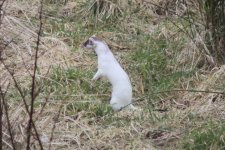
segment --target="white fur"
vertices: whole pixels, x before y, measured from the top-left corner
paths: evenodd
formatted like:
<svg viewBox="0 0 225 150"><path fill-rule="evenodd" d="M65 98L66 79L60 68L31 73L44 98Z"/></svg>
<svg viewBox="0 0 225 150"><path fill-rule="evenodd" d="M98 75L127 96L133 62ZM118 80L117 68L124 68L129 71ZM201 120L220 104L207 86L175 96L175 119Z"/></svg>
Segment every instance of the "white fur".
<svg viewBox="0 0 225 150"><path fill-rule="evenodd" d="M107 44L102 41L98 40L97 41L92 39L93 38L89 38L89 40L92 40L94 44L92 48L94 49L97 55L98 59L98 70L92 79L92 80L96 80L103 76L105 76L109 81L112 85L112 93L111 97L110 104L115 111L119 110L122 108L127 106L131 108L134 108L131 103L132 103L132 88L130 80L127 74L122 68L112 53L107 45ZM87 48L91 48L91 46L86 46Z"/></svg>

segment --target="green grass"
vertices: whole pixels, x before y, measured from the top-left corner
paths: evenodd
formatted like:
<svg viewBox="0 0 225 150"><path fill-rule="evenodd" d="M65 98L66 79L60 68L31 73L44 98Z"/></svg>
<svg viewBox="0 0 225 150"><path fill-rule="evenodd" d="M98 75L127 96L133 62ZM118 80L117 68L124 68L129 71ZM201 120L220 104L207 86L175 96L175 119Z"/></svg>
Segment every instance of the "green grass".
<svg viewBox="0 0 225 150"><path fill-rule="evenodd" d="M83 98L86 96L90 95L89 99L90 98L93 98L92 94L98 94L100 95L109 93L110 87L109 83L105 82L101 82L99 81L95 82L91 81L92 75L93 77L93 72L90 70L83 71L82 69L75 68L63 69L59 67L58 68L54 68L49 79L45 84L45 91L47 91L47 93L56 92L56 98L59 99L65 99L70 97L70 95L76 95L79 97Z"/></svg>
<svg viewBox="0 0 225 150"><path fill-rule="evenodd" d="M72 115L82 111L86 111L87 113L86 112L86 117L102 117L113 113L113 111L111 107L107 104L101 103L94 103L94 104L90 102L79 102L75 103L72 103L66 106L67 111L68 115Z"/></svg>
<svg viewBox="0 0 225 150"><path fill-rule="evenodd" d="M202 125L193 129L192 130L186 138L186 142L184 143L183 148L186 150L220 150L225 149L225 127L224 122L220 122L210 121L210 122L202 124Z"/></svg>
<svg viewBox="0 0 225 150"><path fill-rule="evenodd" d="M153 98L155 93L166 90L170 90L174 88L179 87L179 83L187 79L192 77L195 72L195 68L188 70L179 69L175 70L171 70L170 66L174 66L175 60L177 58L172 58L166 54L166 50L171 50L171 53L175 55L179 51L181 46L183 45L184 41L170 41L170 39L155 39L151 36L145 35L141 35L136 38L136 50L129 54L127 60L129 64L129 68L133 73L130 75L138 76L142 81L144 85L144 91L147 95L149 94Z"/></svg>

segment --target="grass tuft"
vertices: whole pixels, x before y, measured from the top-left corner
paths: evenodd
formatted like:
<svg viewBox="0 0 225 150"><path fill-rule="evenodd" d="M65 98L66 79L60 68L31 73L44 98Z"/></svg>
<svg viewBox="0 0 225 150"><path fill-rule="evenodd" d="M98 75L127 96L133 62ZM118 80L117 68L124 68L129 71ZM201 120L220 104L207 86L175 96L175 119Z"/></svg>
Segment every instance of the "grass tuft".
<svg viewBox="0 0 225 150"><path fill-rule="evenodd" d="M224 149L225 147L225 140L224 142L225 134L225 125L222 123L216 123L211 121L193 129L190 134L186 137L186 141L183 146L184 149L189 150L197 150L214 149Z"/></svg>

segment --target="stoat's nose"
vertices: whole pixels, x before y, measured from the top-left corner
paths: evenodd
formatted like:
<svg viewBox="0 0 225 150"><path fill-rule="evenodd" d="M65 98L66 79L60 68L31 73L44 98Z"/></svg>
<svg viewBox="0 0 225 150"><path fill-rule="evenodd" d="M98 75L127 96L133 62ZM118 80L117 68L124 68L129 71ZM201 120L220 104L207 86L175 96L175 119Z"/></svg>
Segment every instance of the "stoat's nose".
<svg viewBox="0 0 225 150"><path fill-rule="evenodd" d="M81 46L81 48L85 48L88 44L89 42L89 38L88 40L84 42Z"/></svg>

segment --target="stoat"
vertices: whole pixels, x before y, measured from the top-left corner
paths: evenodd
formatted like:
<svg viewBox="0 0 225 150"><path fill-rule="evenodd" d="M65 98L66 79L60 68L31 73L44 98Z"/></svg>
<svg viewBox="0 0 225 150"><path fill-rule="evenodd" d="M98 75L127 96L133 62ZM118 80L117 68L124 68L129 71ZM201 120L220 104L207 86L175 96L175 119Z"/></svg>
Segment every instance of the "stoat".
<svg viewBox="0 0 225 150"><path fill-rule="evenodd" d="M94 36L91 36L87 41L83 43L82 47L89 49L94 49L97 55L98 61L98 69L92 80L96 80L103 76L107 78L111 84L112 86L112 93L111 97L110 104L115 111L120 110L125 107L129 107L133 109L135 107L131 104L132 102L132 88L130 80L127 74L115 58L113 54L106 43L103 41Z"/></svg>

